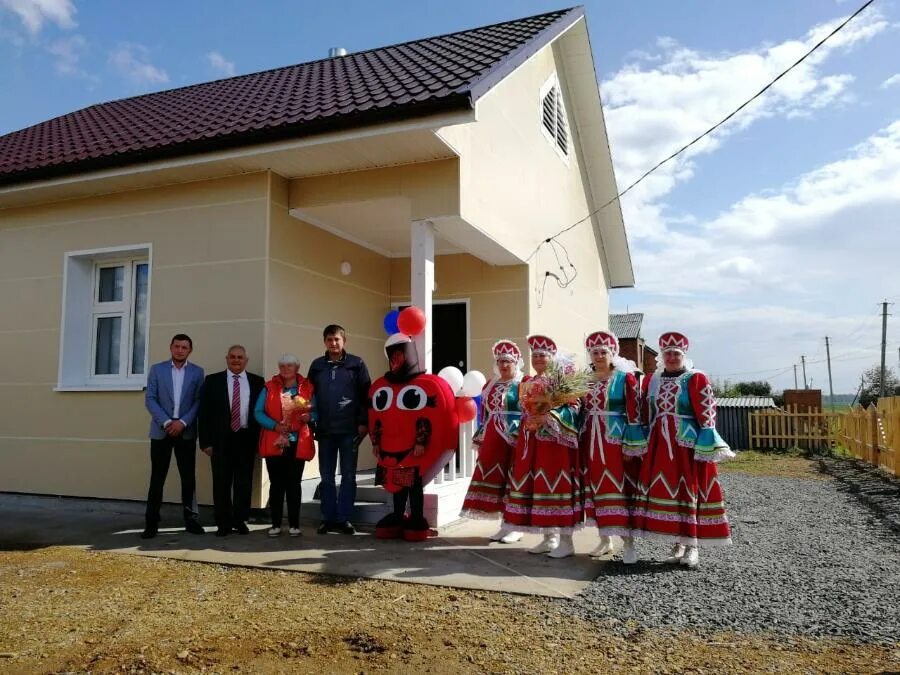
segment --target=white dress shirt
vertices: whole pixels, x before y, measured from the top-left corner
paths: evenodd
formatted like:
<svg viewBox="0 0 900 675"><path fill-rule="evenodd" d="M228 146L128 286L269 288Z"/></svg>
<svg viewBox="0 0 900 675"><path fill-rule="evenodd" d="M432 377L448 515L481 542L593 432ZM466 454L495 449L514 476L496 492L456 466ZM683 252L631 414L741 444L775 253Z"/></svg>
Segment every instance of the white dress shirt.
<svg viewBox="0 0 900 675"><path fill-rule="evenodd" d="M249 404L250 394L249 382L246 371L242 371L238 376L240 388L240 425L242 429L248 427ZM235 374L228 370L226 370L227 375L226 384L229 406L229 411L231 410L233 395L233 386Z"/></svg>
<svg viewBox="0 0 900 675"><path fill-rule="evenodd" d="M176 367L173 361L171 369L172 373L174 407L172 419L180 419L180 406L187 362L180 368Z"/></svg>

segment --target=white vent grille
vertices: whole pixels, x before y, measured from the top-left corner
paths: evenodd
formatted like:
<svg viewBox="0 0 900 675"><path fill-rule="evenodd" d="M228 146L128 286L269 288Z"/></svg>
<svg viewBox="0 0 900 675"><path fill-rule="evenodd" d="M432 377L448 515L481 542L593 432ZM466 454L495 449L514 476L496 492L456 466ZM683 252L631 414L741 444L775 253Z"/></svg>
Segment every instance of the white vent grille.
<svg viewBox="0 0 900 675"><path fill-rule="evenodd" d="M547 137L564 156L568 156L569 133L567 116L558 81L555 75L542 87L541 110L543 131Z"/></svg>

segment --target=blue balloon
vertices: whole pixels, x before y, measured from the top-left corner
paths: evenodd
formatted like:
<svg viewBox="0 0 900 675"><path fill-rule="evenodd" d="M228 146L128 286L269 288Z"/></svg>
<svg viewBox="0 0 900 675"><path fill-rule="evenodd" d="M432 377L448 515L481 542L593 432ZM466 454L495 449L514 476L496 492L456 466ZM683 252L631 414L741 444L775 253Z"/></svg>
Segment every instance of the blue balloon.
<svg viewBox="0 0 900 675"><path fill-rule="evenodd" d="M397 323L399 315L399 310L392 310L386 314L383 323L384 329L389 336L399 332Z"/></svg>
<svg viewBox="0 0 900 675"><path fill-rule="evenodd" d="M476 417L477 423L481 423L483 411L482 408L482 395L477 396L472 398L476 405L477 409L477 413Z"/></svg>

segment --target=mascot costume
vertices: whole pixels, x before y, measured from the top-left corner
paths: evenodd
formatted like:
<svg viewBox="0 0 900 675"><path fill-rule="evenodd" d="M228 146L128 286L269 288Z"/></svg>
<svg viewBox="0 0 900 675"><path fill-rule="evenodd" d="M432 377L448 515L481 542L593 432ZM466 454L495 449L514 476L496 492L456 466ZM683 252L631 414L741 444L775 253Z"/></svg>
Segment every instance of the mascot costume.
<svg viewBox="0 0 900 675"><path fill-rule="evenodd" d="M408 541L423 541L432 532L424 514L424 486L443 470L458 445L459 421L454 392L445 380L435 375L424 373L420 368L415 344L407 334L395 333L385 342L385 352L390 369L370 387L369 427L375 456L377 460L376 482L393 494L393 511L376 524L376 537L386 539L404 539ZM408 501L410 514L405 515Z"/></svg>

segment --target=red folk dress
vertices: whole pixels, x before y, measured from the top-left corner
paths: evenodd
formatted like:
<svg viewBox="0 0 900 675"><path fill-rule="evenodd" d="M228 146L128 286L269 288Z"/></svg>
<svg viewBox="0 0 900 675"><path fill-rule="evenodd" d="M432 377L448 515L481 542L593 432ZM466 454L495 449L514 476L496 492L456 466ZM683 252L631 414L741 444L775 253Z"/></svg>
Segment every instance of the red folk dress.
<svg viewBox="0 0 900 675"><path fill-rule="evenodd" d="M577 416L580 407L578 403L561 406L546 413L546 423L534 431L528 430L523 420L513 458L504 504L503 520L515 530L529 532L570 534L583 525L583 489L578 445ZM527 377L522 380L525 387L531 378Z"/></svg>
<svg viewBox="0 0 900 675"><path fill-rule="evenodd" d="M614 370L607 380L594 380L583 400L580 446L582 463L586 520L596 522L599 534L607 536L630 536L633 528L633 512L640 466L639 456L646 452L646 439L639 421L639 397L637 381L633 374Z"/></svg>
<svg viewBox="0 0 900 675"><path fill-rule="evenodd" d="M469 488L463 504L461 516L474 519L495 519L503 515L503 498L506 491L509 471L518 434L521 415L519 409L518 392L519 378L505 382L495 379L487 383L482 392L482 400L484 408L484 420L472 439L478 447L478 455Z"/></svg>
<svg viewBox="0 0 900 675"><path fill-rule="evenodd" d="M648 449L640 472L639 487L641 492L637 499L633 535L661 539L690 546L731 544L730 530L715 462L735 456L715 428L715 397L707 376L703 372L689 370L672 376L656 373L645 379L642 413L649 426Z"/></svg>

